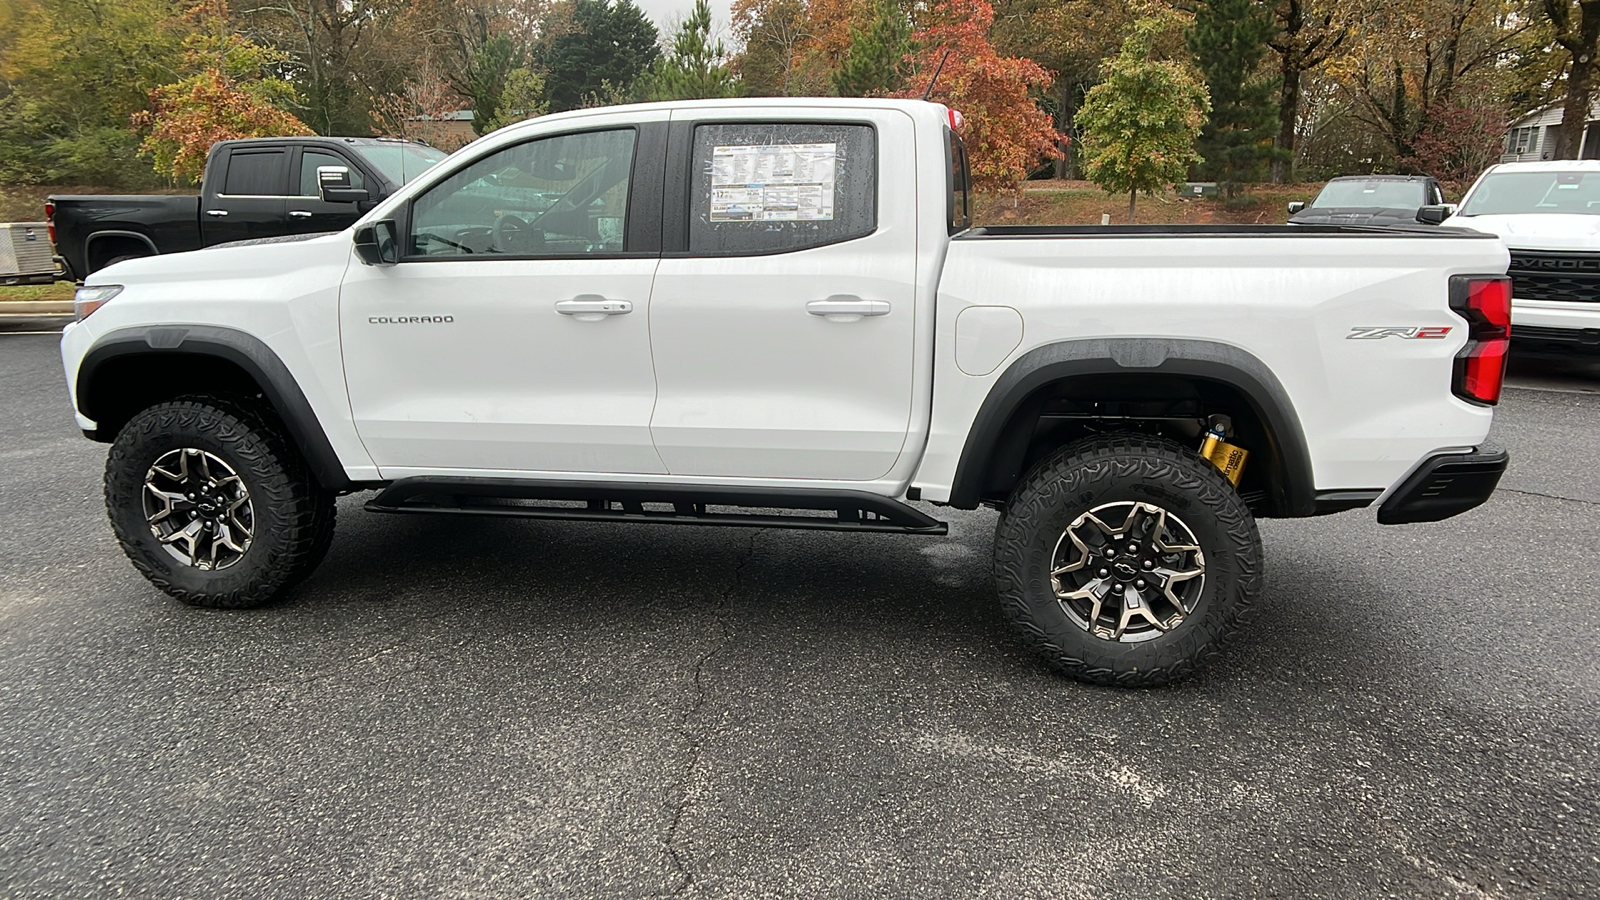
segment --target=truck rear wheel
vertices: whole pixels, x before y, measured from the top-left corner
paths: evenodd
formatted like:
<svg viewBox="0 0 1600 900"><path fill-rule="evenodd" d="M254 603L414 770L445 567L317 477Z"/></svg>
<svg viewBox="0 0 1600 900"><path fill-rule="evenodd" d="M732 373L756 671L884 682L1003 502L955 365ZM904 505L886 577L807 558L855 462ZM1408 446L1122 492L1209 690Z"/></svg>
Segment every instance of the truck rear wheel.
<svg viewBox="0 0 1600 900"><path fill-rule="evenodd" d="M1036 466L1015 489L997 528L995 554L997 583L1003 612L1027 642L1057 670L1083 681L1104 685L1155 686L1189 676L1231 637L1250 613L1262 587L1262 546L1254 519L1230 483L1210 463L1171 441L1126 433L1093 437L1064 447Z"/></svg>
<svg viewBox="0 0 1600 900"><path fill-rule="evenodd" d="M329 548L334 525L334 495L317 484L294 449L269 423L269 418L247 404L198 396L160 404L135 415L120 431L107 458L105 493L110 520L120 545L138 570L157 587L189 605L217 608L251 608L273 601L311 573Z"/></svg>

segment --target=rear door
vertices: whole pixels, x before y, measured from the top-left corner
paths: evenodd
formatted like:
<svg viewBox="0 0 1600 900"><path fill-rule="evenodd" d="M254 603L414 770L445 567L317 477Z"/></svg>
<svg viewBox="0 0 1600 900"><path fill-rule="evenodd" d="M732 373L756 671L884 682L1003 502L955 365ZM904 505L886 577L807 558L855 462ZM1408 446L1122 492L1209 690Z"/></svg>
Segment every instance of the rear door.
<svg viewBox="0 0 1600 900"><path fill-rule="evenodd" d="M671 475L869 481L888 474L904 446L911 416L916 273L916 206L912 119L898 110L784 109L731 113L728 109L674 111L668 166L668 202L663 255L651 297L650 322L658 388L650 434ZM904 155L888 166L880 152L888 145Z"/></svg>
<svg viewBox="0 0 1600 900"><path fill-rule="evenodd" d="M320 197L316 168L327 166L342 166L349 170L352 188L369 190L374 200L379 199L380 184L368 178L362 167L349 157L331 148L311 146L295 148L293 163L292 194L288 199L284 234L301 234L340 231L354 223L362 213L362 204L324 202ZM364 206L370 210L371 203Z"/></svg>
<svg viewBox="0 0 1600 900"><path fill-rule="evenodd" d="M201 229L203 243L207 246L232 241L284 235L290 149L284 146L265 146L245 144L228 148L221 177L209 179L204 189L201 205Z"/></svg>

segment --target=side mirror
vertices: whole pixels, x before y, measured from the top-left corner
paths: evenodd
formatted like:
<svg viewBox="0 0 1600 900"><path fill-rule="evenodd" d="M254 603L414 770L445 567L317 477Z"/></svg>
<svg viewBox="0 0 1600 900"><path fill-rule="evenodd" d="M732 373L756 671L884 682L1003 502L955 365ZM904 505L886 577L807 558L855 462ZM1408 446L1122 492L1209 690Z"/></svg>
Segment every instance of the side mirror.
<svg viewBox="0 0 1600 900"><path fill-rule="evenodd" d="M1288 204L1288 212L1292 215L1297 213L1306 208L1306 202L1302 201L1293 201Z"/></svg>
<svg viewBox="0 0 1600 900"><path fill-rule="evenodd" d="M1440 225L1455 212L1455 206L1450 204L1424 206L1418 209L1415 217L1418 222L1430 225Z"/></svg>
<svg viewBox="0 0 1600 900"><path fill-rule="evenodd" d="M317 173L320 200L334 203L361 202L370 199L367 189L352 188L349 169L344 166L318 166Z"/></svg>
<svg viewBox="0 0 1600 900"><path fill-rule="evenodd" d="M397 239L396 226L392 220L382 220L357 228L354 235L354 249L363 264L370 266L387 266L396 264L399 260L399 244Z"/></svg>

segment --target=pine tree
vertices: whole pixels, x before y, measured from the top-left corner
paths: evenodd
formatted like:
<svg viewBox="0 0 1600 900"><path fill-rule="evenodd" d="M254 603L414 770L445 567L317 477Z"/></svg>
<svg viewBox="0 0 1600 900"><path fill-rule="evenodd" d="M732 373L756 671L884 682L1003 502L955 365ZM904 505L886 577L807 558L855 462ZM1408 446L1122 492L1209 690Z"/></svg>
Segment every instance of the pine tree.
<svg viewBox="0 0 1600 900"><path fill-rule="evenodd" d="M1260 181L1268 164L1279 154L1273 145L1276 134L1275 81L1257 76L1274 28L1270 12L1260 0L1201 0L1196 9L1194 21L1186 40L1209 89L1212 115L1199 138L1198 151L1205 161L1198 170L1202 177L1219 182L1227 198L1237 197L1239 184Z"/></svg>
<svg viewBox="0 0 1600 900"><path fill-rule="evenodd" d="M670 43L667 55L659 59L642 81L640 95L646 100L674 100L730 97L739 95L740 85L727 66L727 52L720 40L714 40L711 35L712 19L708 0L697 0L693 10L680 24Z"/></svg>
<svg viewBox="0 0 1600 900"><path fill-rule="evenodd" d="M544 71L550 111L557 112L576 109L584 105L586 99L606 89L628 91L660 56L659 31L632 0L574 0L571 13L572 29L551 37L539 53L539 62Z"/></svg>
<svg viewBox="0 0 1600 900"><path fill-rule="evenodd" d="M850 28L851 42L842 66L832 76L832 85L840 97L882 96L900 88L905 78L905 59L912 50L910 21L895 0L875 0L872 16L865 29Z"/></svg>

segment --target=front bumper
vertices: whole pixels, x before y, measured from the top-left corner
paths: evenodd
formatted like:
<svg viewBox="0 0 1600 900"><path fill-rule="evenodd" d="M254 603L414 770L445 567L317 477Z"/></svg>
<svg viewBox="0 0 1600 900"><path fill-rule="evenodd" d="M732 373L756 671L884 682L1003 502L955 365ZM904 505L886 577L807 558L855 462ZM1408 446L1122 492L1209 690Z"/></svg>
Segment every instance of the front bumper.
<svg viewBox="0 0 1600 900"><path fill-rule="evenodd" d="M1440 454L1429 458L1412 471L1381 505L1377 514L1378 522L1386 525L1436 521L1451 517L1481 505L1490 497L1508 465L1509 455L1505 449L1494 445L1486 444L1470 452Z"/></svg>
<svg viewBox="0 0 1600 900"><path fill-rule="evenodd" d="M1525 345L1534 343L1575 350L1600 351L1600 303L1533 300L1514 298L1512 306L1512 340Z"/></svg>
<svg viewBox="0 0 1600 900"><path fill-rule="evenodd" d="M1532 345L1537 345L1553 350L1561 349L1580 352L1600 353L1600 327L1568 328L1514 325L1512 331L1513 342L1535 349Z"/></svg>

